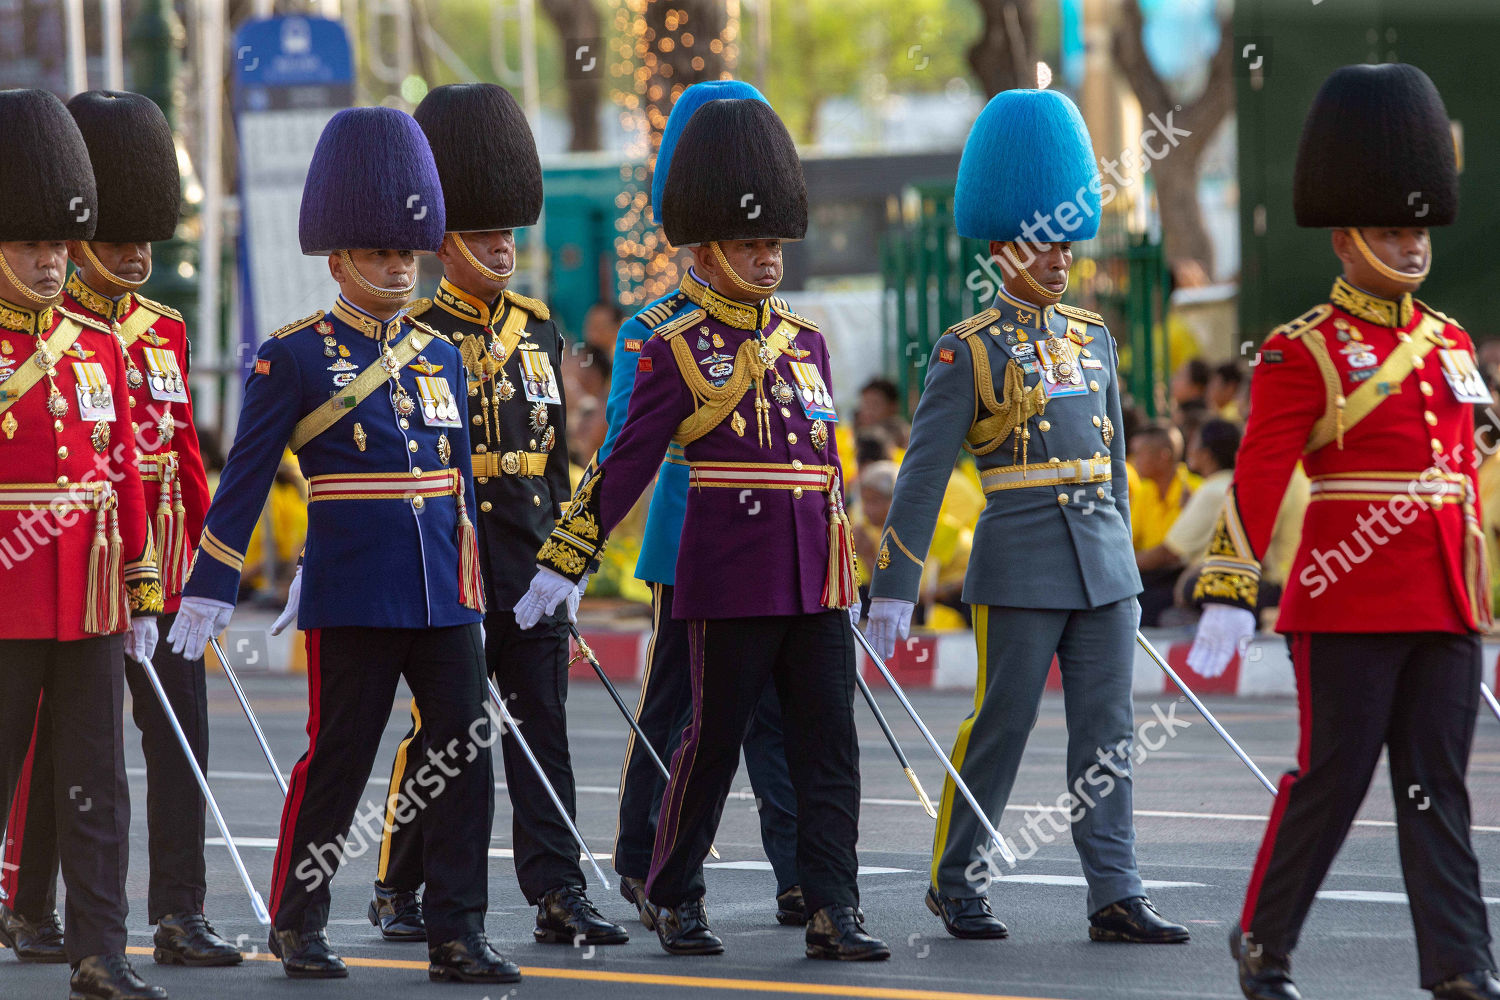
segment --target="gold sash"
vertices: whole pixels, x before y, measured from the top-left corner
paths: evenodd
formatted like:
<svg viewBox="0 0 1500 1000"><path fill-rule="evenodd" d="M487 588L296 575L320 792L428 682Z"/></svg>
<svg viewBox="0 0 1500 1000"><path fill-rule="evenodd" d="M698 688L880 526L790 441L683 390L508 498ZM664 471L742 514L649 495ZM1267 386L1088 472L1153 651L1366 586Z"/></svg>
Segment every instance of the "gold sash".
<svg viewBox="0 0 1500 1000"><path fill-rule="evenodd" d="M302 418L295 427L288 445L294 454L312 440L333 426L380 386L388 382L391 377L378 359L359 374L352 383ZM432 335L420 329L414 329L392 349L399 370L409 364L432 339Z"/></svg>
<svg viewBox="0 0 1500 1000"><path fill-rule="evenodd" d="M71 348L83 331L83 325L65 315L40 349L32 354L0 387L0 414L4 413L38 383L50 368L54 368L67 350ZM43 349L53 360L53 364L44 366L39 363Z"/></svg>
<svg viewBox="0 0 1500 1000"><path fill-rule="evenodd" d="M1315 451L1336 440L1341 448L1343 435L1365 418L1389 396L1378 391L1381 386L1400 385L1416 367L1414 359L1425 357L1441 338L1442 323L1433 316L1424 316L1409 338L1398 345L1371 377L1346 396L1339 391L1338 376L1325 340L1319 330L1309 330L1303 337L1323 374L1328 395L1328 402L1324 414L1313 427L1304 449L1305 454Z"/></svg>

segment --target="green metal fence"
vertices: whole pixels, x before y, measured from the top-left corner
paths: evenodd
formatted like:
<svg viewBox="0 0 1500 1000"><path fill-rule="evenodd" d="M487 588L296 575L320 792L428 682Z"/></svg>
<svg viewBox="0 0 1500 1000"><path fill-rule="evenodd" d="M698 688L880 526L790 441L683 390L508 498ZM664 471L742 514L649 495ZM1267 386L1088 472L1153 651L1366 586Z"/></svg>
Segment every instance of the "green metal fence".
<svg viewBox="0 0 1500 1000"><path fill-rule="evenodd" d="M989 260L987 242L958 236L953 223L953 185L917 185L889 206L889 225L880 251L884 291L882 340L883 368L897 384L910 412L915 406L931 351L944 329L987 307L1001 276L998 266ZM1074 267L1067 301L1101 313L1119 342L1126 390L1150 417L1164 411L1167 357L1164 327L1167 275L1161 244L1128 230L1123 212L1106 210L1096 239L1074 244Z"/></svg>

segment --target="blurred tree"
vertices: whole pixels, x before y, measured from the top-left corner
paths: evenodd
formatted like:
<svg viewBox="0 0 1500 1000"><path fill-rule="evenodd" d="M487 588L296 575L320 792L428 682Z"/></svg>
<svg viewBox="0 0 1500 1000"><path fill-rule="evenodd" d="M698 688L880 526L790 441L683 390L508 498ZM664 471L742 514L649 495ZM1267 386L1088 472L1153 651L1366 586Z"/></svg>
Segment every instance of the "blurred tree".
<svg viewBox="0 0 1500 1000"><path fill-rule="evenodd" d="M567 112L571 129L568 150L573 151L590 151L602 148L600 120L603 74L578 72L578 59L586 54L604 61L604 51L584 53L585 48L602 47L602 22L593 0L541 0L541 7L554 26L561 46L562 66L564 70Z"/></svg>
<svg viewBox="0 0 1500 1000"><path fill-rule="evenodd" d="M1150 169L1156 187L1158 206L1168 260L1196 262L1206 274L1213 274L1213 248L1204 223L1198 196L1199 165L1204 150L1234 107L1234 89L1231 81L1233 33L1228 12L1220 21L1220 43L1210 59L1203 90L1192 101L1173 94L1149 59L1143 39L1144 19L1138 0L1123 0L1120 11L1121 22L1113 37L1113 58L1130 84L1146 115L1154 114L1165 123L1170 113L1172 125L1186 133L1171 136L1175 146L1168 155L1154 161Z"/></svg>
<svg viewBox="0 0 1500 1000"><path fill-rule="evenodd" d="M984 19L982 31L967 53L969 64L990 97L1007 89L1037 87L1036 0L976 0Z"/></svg>

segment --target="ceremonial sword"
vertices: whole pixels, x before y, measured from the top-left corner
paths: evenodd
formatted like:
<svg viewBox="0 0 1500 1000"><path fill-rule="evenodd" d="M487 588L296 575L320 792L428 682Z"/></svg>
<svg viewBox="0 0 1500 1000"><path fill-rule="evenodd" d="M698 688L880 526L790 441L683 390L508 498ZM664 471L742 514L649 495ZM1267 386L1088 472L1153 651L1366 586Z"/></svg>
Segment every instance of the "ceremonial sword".
<svg viewBox="0 0 1500 1000"><path fill-rule="evenodd" d="M207 805L220 831L238 874L250 898L253 912L260 925L271 926L271 918L262 897L253 884L225 821L167 695L157 672L149 657L137 661L143 668L155 691L165 714L187 759Z"/></svg>
<svg viewBox="0 0 1500 1000"><path fill-rule="evenodd" d="M284 797L288 794L288 785L275 760L266 738L253 712L246 696L217 637L210 637L209 641L219 659L222 668L232 687Z"/></svg>
<svg viewBox="0 0 1500 1000"><path fill-rule="evenodd" d="M1500 720L1500 702L1497 702L1496 696L1483 681L1480 685L1482 695L1492 711L1496 716Z"/></svg>
<svg viewBox="0 0 1500 1000"><path fill-rule="evenodd" d="M890 726L876 702L872 692L856 667L855 679L866 701L887 739L924 809L930 817L936 819L938 814L921 784ZM859 627L850 625L857 632Z"/></svg>

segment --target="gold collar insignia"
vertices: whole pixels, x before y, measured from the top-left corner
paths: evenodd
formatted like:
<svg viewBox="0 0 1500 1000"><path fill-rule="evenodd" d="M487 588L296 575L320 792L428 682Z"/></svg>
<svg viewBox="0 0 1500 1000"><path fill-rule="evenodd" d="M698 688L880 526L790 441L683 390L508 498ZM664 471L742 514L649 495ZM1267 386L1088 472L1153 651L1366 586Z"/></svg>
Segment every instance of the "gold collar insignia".
<svg viewBox="0 0 1500 1000"><path fill-rule="evenodd" d="M337 299L331 314L370 339L385 340L394 339L400 335L404 312L389 321L381 321L348 302L341 294Z"/></svg>
<svg viewBox="0 0 1500 1000"><path fill-rule="evenodd" d="M1051 305L1041 307L1019 300L1002 288L999 292L994 306L1001 312L1001 320L1030 329L1041 330L1050 329L1055 307Z"/></svg>
<svg viewBox="0 0 1500 1000"><path fill-rule="evenodd" d="M86 284L79 271L75 270L68 278L64 290L70 295L83 307L100 318L106 323L113 323L122 320L134 304L133 295L128 291L118 299L112 299L96 291Z"/></svg>
<svg viewBox="0 0 1500 1000"><path fill-rule="evenodd" d="M51 305L39 311L34 311L0 299L0 326L15 332L40 335L46 333L52 328L54 311Z"/></svg>
<svg viewBox="0 0 1500 1000"><path fill-rule="evenodd" d="M484 327L490 327L498 317L499 310L463 290L444 277L441 281L433 297L434 304L457 317ZM497 308L503 301L503 296L496 303Z"/></svg>
<svg viewBox="0 0 1500 1000"><path fill-rule="evenodd" d="M705 283L690 269L684 276L679 286L679 291L715 319L731 327L752 332L761 330L769 320L769 299L754 304L730 299L720 294Z"/></svg>
<svg viewBox="0 0 1500 1000"><path fill-rule="evenodd" d="M1414 306L1411 294L1403 294L1400 300L1394 301L1373 295L1358 288L1340 276L1335 280L1330 296L1331 303L1349 314L1375 324L1395 328L1405 328L1411 321L1414 314Z"/></svg>

